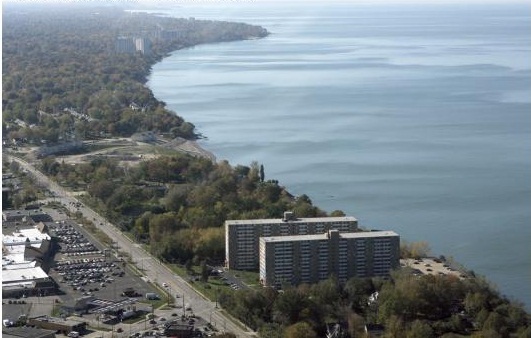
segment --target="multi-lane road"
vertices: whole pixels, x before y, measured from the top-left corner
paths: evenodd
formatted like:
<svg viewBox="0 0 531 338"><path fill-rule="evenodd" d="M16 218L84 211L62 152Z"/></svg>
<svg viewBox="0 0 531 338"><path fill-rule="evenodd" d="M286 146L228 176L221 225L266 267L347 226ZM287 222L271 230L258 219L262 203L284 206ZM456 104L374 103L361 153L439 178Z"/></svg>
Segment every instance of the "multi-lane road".
<svg viewBox="0 0 531 338"><path fill-rule="evenodd" d="M56 200L62 204L72 212L79 212L86 218L93 221L98 228L109 236L121 250L128 253L133 261L153 283L157 283L162 287L163 282L167 284L166 289L175 296L184 297L184 303L189 305L196 316L207 318L219 329L236 334L237 337L251 337L257 335L250 330L245 330L241 323L237 324L230 318L223 314L220 309L216 307L217 303L208 300L191 287L184 279L174 273L160 261L147 252L139 245L126 236L115 226L96 212L76 198L74 194L60 186L34 167L31 163L17 157L9 156L9 160L17 162L20 166L33 176L39 185L47 189L55 195Z"/></svg>

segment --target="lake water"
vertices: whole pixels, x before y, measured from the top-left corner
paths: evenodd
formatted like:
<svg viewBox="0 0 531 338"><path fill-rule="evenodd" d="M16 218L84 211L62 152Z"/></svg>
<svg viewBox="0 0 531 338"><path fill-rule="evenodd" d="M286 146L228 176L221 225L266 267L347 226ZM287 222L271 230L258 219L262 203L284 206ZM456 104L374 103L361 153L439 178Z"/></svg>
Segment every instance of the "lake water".
<svg viewBox="0 0 531 338"><path fill-rule="evenodd" d="M148 84L155 95L207 137L201 144L220 159L227 159L232 164L264 163L266 179L277 179L293 194L307 194L316 205L328 211L339 209L358 219L365 228L395 230L405 241L429 241L433 254L450 256L495 283L505 295L522 301L531 309L531 69L531 5L509 6L461 5L379 6L314 3L303 5L268 5L251 2L237 5L203 5L157 8L156 12L182 17L238 21L261 25L273 33L265 39L205 45L175 52L154 67Z"/></svg>

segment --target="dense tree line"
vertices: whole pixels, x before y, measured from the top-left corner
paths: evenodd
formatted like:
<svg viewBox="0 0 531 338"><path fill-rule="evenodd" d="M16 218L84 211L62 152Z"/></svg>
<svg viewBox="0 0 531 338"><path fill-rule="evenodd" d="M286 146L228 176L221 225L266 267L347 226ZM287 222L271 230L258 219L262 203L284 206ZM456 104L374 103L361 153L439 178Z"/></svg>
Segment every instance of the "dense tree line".
<svg viewBox="0 0 531 338"><path fill-rule="evenodd" d="M63 185L74 186L81 183L88 185L89 202L101 210L113 221L122 225L123 230L132 232L137 239L150 245L153 253L168 261L183 263L190 260L197 262L204 260L220 263L224 261L224 233L222 227L226 219L273 218L281 218L285 210L292 210L300 217L325 216L325 212L314 206L308 196L304 195L295 198L274 180L264 180L264 169L256 163L246 166L239 165L233 168L227 161L215 163L207 159L194 157L182 153L141 162L139 166L125 169L118 165L117 161L110 159L96 159L89 163L72 165L62 163L51 157L43 158L41 169ZM343 214L336 210L335 215Z"/></svg>
<svg viewBox="0 0 531 338"><path fill-rule="evenodd" d="M197 137L193 124L186 122L173 112L167 110L164 103L157 100L145 85L151 66L172 50L207 42L236 40L267 35L267 31L260 27L237 23L171 18L139 13L129 14L117 7L106 7L83 6L79 4L58 5L50 4L5 4L3 13L2 85L3 132L11 138L24 139L39 144L44 140L49 143L76 138L81 139L111 135L128 136L138 131L152 130L190 139ZM116 53L115 40L120 36L133 37L145 37L153 41L152 53L144 55L139 53ZM158 39L156 33L162 29L179 33L172 38ZM65 112L64 108L70 108L90 118L78 118ZM139 107L130 106L134 101Z"/></svg>
<svg viewBox="0 0 531 338"><path fill-rule="evenodd" d="M334 277L314 285L301 285L297 287L287 287L281 292L268 288L258 290L226 291L220 295L220 305L250 327L259 331L261 337L275 338L286 337L292 338L315 337L324 337L328 329L338 322L342 328L342 337L363 337L365 324L381 324L384 330L384 337L408 338L455 337L469 336L476 337L530 337L531 329L529 317L521 305L515 304L500 296L487 282L480 278L461 279L452 275L436 275L414 276L408 270L393 273L389 280L352 278L344 284L339 284ZM378 296L375 301L369 302L369 297L378 291Z"/></svg>

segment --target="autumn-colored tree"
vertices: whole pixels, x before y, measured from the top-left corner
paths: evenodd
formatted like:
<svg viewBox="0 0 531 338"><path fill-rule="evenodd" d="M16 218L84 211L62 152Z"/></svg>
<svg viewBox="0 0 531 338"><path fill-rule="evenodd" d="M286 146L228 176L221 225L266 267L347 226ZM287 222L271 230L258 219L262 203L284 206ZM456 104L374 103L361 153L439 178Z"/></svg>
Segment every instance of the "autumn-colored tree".
<svg viewBox="0 0 531 338"><path fill-rule="evenodd" d="M308 323L304 322L298 322L286 328L284 337L287 338L317 338L318 336L317 334Z"/></svg>

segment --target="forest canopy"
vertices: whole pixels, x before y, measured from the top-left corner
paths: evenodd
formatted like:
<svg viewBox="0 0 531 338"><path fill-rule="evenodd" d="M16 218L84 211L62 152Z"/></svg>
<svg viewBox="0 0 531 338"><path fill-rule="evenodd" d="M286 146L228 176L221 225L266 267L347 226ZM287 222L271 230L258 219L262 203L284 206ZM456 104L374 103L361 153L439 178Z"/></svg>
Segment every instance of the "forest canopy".
<svg viewBox="0 0 531 338"><path fill-rule="evenodd" d="M164 103L156 99L145 85L152 65L172 51L202 43L237 40L267 36L268 32L261 27L238 23L173 18L141 13L127 12L118 7L100 7L76 5L33 4L24 6L10 3L5 5L3 14L2 83L3 133L11 139L23 139L36 144L114 136L128 136L139 131L153 131L167 133L171 136L192 139L198 136L193 125L167 109ZM129 44L144 43L145 50L130 50L119 47L121 41Z"/></svg>

